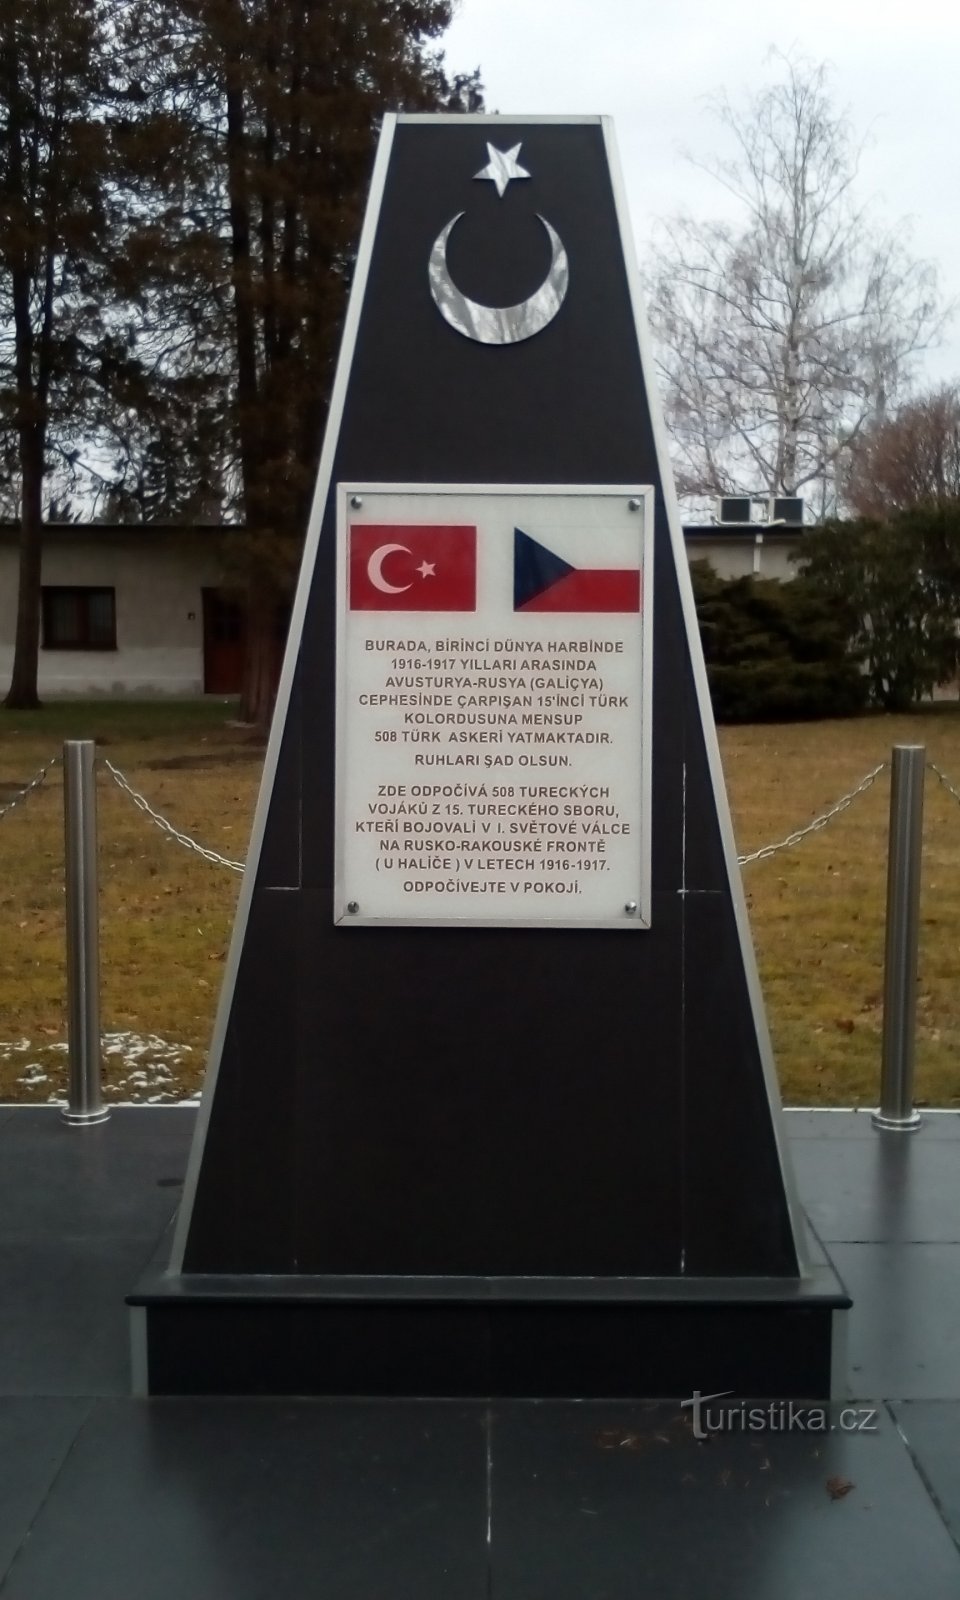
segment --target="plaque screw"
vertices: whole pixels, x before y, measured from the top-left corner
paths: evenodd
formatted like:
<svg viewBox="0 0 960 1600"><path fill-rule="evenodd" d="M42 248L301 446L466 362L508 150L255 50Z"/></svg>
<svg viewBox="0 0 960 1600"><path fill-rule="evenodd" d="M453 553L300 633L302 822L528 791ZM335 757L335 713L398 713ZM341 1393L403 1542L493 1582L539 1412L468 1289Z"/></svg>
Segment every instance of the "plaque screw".
<svg viewBox="0 0 960 1600"><path fill-rule="evenodd" d="M628 509L635 512L641 509L642 503L640 499L636 498L631 498L628 502Z"/></svg>
<svg viewBox="0 0 960 1600"><path fill-rule="evenodd" d="M350 914L357 914L359 911L359 905L357 901L352 901L347 904L347 912Z"/></svg>
<svg viewBox="0 0 960 1600"><path fill-rule="evenodd" d="M355 509L361 508L363 504L362 496L358 495L353 495L351 498L351 507Z"/></svg>
<svg viewBox="0 0 960 1600"><path fill-rule="evenodd" d="M628 915L634 915L637 911L637 903L631 900L625 903L624 910Z"/></svg>

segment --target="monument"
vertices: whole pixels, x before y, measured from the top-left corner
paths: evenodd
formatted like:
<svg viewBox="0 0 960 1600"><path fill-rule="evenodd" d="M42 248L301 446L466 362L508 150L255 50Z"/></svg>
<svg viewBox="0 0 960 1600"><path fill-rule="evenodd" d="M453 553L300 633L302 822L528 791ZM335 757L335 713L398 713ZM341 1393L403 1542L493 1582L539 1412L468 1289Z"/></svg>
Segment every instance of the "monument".
<svg viewBox="0 0 960 1600"><path fill-rule="evenodd" d="M142 1392L680 1396L693 1390L822 1397L831 1393L835 1322L849 1303L828 1262L812 1253L796 1201L740 880L611 130L604 118L387 117L376 162L277 705L191 1161L171 1255L131 1294L135 1380Z"/></svg>

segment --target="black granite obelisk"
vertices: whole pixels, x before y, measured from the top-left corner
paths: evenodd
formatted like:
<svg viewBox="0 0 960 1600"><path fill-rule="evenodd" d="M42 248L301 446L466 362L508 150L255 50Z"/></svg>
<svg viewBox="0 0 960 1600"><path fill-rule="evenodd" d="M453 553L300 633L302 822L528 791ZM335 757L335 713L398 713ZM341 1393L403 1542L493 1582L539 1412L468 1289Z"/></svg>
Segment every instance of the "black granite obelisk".
<svg viewBox="0 0 960 1600"><path fill-rule="evenodd" d="M608 126L602 119L387 118L377 161L263 784L173 1258L132 1295L138 1383L151 1392L656 1395L727 1389L753 1394L829 1393L833 1313L848 1303L827 1264L808 1260L779 1124L778 1098L741 891L700 648ZM655 491L650 929L635 933L528 927L336 927L333 915L335 699L334 495L337 483L653 485ZM458 308L440 306L430 256L451 218L444 264L465 301L481 308L529 304L565 250L567 278L534 336L493 343L457 327Z"/></svg>

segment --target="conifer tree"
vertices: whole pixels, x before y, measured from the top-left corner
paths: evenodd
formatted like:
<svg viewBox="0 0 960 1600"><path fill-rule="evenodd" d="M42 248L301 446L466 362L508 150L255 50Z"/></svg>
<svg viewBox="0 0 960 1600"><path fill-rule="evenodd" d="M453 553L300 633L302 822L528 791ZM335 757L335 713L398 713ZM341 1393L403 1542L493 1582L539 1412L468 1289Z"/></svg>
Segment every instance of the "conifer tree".
<svg viewBox="0 0 960 1600"><path fill-rule="evenodd" d="M21 553L17 640L9 706L36 706L42 530L45 498L63 508L65 486L84 474L84 510L136 520L233 520L244 528L230 543L248 602L249 650L243 709L250 720L267 721L277 676L277 615L291 590L305 526L377 129L385 109L477 109L481 103L477 74L449 79L434 41L451 20L447 0L94 0L19 0L0 15L0 456L19 499Z"/></svg>
<svg viewBox="0 0 960 1600"><path fill-rule="evenodd" d="M149 108L142 139L167 153L166 178L158 167L153 176L163 200L144 233L152 232L155 266L178 291L183 309L191 304L222 388L225 423L221 478L231 513L245 528L231 543L247 595L248 659L242 714L263 724L269 717L278 668L278 617L290 592L302 545L377 130L385 109L474 109L482 103L476 75L450 80L432 42L451 21L447 0L154 0L142 0L131 17L129 47L142 63L142 83Z"/></svg>
<svg viewBox="0 0 960 1600"><path fill-rule="evenodd" d="M44 484L55 451L69 469L74 461L71 439L79 430L81 417L93 418L100 408L102 363L115 337L104 314L103 273L116 208L111 189L110 80L106 69L108 26L103 0L21 0L0 10L0 419L5 455L12 460L17 483L20 538L18 613L13 674L5 705L20 709L36 706Z"/></svg>

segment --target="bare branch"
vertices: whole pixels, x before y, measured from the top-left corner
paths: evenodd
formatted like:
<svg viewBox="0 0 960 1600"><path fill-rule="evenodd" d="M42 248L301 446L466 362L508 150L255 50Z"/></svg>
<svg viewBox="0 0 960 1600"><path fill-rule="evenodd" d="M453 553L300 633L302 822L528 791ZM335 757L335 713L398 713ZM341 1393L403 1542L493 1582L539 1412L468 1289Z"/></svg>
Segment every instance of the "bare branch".
<svg viewBox="0 0 960 1600"><path fill-rule="evenodd" d="M793 493L816 481L825 506L835 505L838 465L853 440L907 390L919 354L939 339L945 322L932 265L912 259L899 234L877 231L854 196L860 153L846 115L833 106L826 68L788 55L781 78L740 109L724 94L714 104L714 112L735 142L733 159L696 163L736 199L742 213L739 225L676 216L661 223L645 275L659 366L680 477L719 491Z"/></svg>

